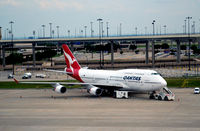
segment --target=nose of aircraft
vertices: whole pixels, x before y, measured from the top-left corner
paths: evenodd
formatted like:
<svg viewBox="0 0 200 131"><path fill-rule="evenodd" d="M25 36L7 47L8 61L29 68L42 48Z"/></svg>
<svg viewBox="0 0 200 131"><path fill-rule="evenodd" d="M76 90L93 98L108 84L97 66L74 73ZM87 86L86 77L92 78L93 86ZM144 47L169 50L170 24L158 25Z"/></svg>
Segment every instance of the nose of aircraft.
<svg viewBox="0 0 200 131"><path fill-rule="evenodd" d="M162 77L161 82L162 87L166 87L167 85L167 83Z"/></svg>

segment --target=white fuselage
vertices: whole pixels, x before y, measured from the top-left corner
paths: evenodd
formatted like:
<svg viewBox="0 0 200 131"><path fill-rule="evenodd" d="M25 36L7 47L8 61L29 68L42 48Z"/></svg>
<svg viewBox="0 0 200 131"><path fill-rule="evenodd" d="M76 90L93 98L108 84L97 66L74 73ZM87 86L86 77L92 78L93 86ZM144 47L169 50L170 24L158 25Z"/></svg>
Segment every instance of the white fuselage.
<svg viewBox="0 0 200 131"><path fill-rule="evenodd" d="M144 92L147 91L147 92L160 90L162 88L167 86L167 84L165 80L155 71L151 70L130 69L112 71L110 70L94 70L81 68L79 71L80 78L86 83L100 83L109 85L118 84L122 85L123 86L123 90Z"/></svg>

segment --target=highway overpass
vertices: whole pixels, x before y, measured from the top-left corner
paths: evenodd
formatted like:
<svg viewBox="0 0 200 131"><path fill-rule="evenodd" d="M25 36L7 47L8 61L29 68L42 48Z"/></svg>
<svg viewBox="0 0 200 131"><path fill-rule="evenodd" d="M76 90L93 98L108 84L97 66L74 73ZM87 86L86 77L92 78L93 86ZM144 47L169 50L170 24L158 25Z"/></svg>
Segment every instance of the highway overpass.
<svg viewBox="0 0 200 131"><path fill-rule="evenodd" d="M55 38L31 39L19 39L13 40L13 43L27 43L50 42L96 42L101 40L102 41L142 41L159 40L174 40L172 41L180 40L178 41L183 42L188 41L189 38L187 34L172 34L168 35L153 35L135 36L127 36L109 37L100 37L102 38L96 37L89 37L69 38ZM200 37L200 34L191 34L190 37L191 40L194 41L199 41ZM0 40L0 44L4 44L11 43L11 40Z"/></svg>
<svg viewBox="0 0 200 131"><path fill-rule="evenodd" d="M90 37L82 38L84 37L78 38L53 38L33 39L24 39L4 40L0 40L1 52L3 59L3 66L5 66L5 51L4 46L6 45L19 43L32 44L33 54L33 66L35 66L35 45L41 43L56 43L59 45L64 43L68 43L68 44L76 42L94 42L98 43L101 41L106 42L110 42L111 44L111 49L113 48L113 44L114 42L127 41L131 41L135 43L135 44L140 43L145 43L146 45L146 64L149 64L149 56L148 51L151 44L152 46L152 67L154 67L155 61L154 42L154 41L161 40L168 40L175 41L177 44L177 62L179 63L181 62L180 53L180 46L182 42L188 42L190 39L190 42L198 42L200 46L200 34L189 34L191 35L185 34L169 34L167 35L154 35L134 36L129 36L109 37ZM111 62L113 66L114 62L113 50L111 50Z"/></svg>

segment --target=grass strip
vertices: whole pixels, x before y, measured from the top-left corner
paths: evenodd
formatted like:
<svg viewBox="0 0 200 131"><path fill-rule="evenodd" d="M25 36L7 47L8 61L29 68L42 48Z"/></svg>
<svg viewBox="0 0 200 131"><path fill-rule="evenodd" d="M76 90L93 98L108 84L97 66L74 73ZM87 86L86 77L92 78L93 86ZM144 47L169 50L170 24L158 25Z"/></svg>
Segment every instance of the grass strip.
<svg viewBox="0 0 200 131"><path fill-rule="evenodd" d="M181 88L192 87L192 88L196 87L200 87L200 78L191 78L187 79L181 78L167 78L165 79L167 82L167 86L170 87ZM17 84L14 82L0 82L0 89L35 89L33 88L38 89L47 88L51 88L53 87L49 84ZM57 83L62 82L78 82L75 80L68 80L64 81L42 81L45 82L59 82ZM65 85L65 87L70 88L80 88L80 86L79 85L75 85L71 86ZM42 82L41 80L40 82Z"/></svg>

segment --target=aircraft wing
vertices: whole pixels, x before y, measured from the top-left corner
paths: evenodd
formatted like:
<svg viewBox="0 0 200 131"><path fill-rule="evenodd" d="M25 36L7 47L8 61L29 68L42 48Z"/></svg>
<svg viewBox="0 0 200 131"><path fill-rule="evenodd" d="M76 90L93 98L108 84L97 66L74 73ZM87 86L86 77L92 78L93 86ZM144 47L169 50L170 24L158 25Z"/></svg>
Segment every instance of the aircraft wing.
<svg viewBox="0 0 200 131"><path fill-rule="evenodd" d="M23 82L25 81L21 82L15 79L13 80L17 83L28 84L47 84L54 85L58 83L64 85L74 85L87 86L91 85L96 86L100 88L123 88L127 86L122 83L117 82L115 83L85 83L73 82L75 83L67 82Z"/></svg>

